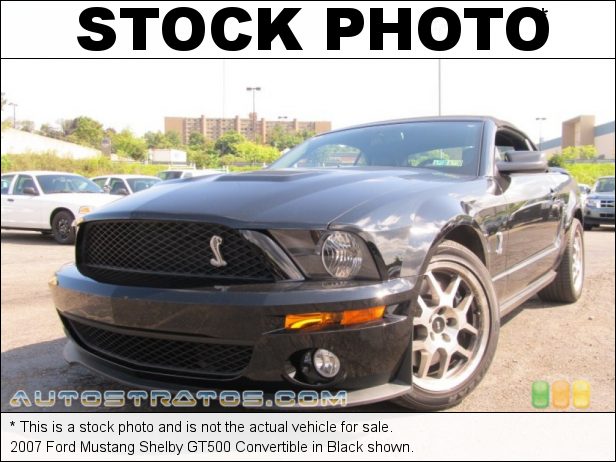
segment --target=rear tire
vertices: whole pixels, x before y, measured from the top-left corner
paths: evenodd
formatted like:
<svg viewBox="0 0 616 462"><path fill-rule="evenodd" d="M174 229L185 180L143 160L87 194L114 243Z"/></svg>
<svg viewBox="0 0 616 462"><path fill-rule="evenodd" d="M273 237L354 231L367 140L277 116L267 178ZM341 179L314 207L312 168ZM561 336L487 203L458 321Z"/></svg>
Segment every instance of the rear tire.
<svg viewBox="0 0 616 462"><path fill-rule="evenodd" d="M397 404L414 410L427 411L441 410L457 404L465 398L480 382L489 368L497 346L500 322L499 306L489 273L479 258L467 248L453 241L444 241L436 249L421 283L420 294L415 304L413 323L413 386L410 392L395 399Z"/></svg>
<svg viewBox="0 0 616 462"><path fill-rule="evenodd" d="M566 248L561 261L557 269L557 275L553 282L538 293L539 297L544 301L568 303L572 303L578 300L582 293L585 271L584 246L582 226L579 220L574 219L566 236Z"/></svg>
<svg viewBox="0 0 616 462"><path fill-rule="evenodd" d="M593 225L588 224L584 224L583 227L584 231L591 231L593 229Z"/></svg>
<svg viewBox="0 0 616 462"><path fill-rule="evenodd" d="M52 234L54 238L59 244L68 245L75 243L75 229L72 225L75 217L69 211L63 210L55 214L52 219Z"/></svg>

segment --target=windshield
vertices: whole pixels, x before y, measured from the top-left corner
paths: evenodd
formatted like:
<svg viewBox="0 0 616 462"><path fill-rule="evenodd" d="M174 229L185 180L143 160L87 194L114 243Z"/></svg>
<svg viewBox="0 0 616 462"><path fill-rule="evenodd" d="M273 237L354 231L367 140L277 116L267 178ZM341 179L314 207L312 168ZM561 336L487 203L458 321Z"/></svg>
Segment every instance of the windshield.
<svg viewBox="0 0 616 462"><path fill-rule="evenodd" d="M45 194L64 193L103 193L102 189L90 180L77 175L50 174L48 175L41 175L37 177L39 183L42 189Z"/></svg>
<svg viewBox="0 0 616 462"><path fill-rule="evenodd" d="M156 178L131 178L126 180L127 181L132 191L135 193L149 188L155 184L160 182L163 180Z"/></svg>
<svg viewBox="0 0 616 462"><path fill-rule="evenodd" d="M597 181L594 188L595 192L600 193L607 193L615 191L615 177L609 178L602 178Z"/></svg>
<svg viewBox="0 0 616 462"><path fill-rule="evenodd" d="M459 174L476 176L478 172L482 122L440 121L438 122L419 122L399 123L351 129L315 137L291 150L269 167L273 169L281 168L366 167L424 168Z"/></svg>
<svg viewBox="0 0 616 462"><path fill-rule="evenodd" d="M177 179L181 178L183 172L179 171L165 171L158 173L158 175L157 176L163 180L168 180Z"/></svg>

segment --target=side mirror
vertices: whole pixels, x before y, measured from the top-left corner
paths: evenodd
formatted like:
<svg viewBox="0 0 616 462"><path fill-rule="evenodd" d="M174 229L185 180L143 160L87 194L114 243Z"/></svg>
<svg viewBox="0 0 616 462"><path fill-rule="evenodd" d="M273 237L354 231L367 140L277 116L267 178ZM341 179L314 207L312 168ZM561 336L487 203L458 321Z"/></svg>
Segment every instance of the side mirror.
<svg viewBox="0 0 616 462"><path fill-rule="evenodd" d="M23 192L24 195L38 196L39 195L35 188L31 187L25 187L22 192Z"/></svg>
<svg viewBox="0 0 616 462"><path fill-rule="evenodd" d="M129 191L125 188L118 188L118 189L112 192L112 194L117 195L129 195Z"/></svg>
<svg viewBox="0 0 616 462"><path fill-rule="evenodd" d="M543 173L547 171L548 165L545 153L540 151L509 151L505 153L505 161L501 161L497 162L497 168L499 172L507 174L512 173Z"/></svg>

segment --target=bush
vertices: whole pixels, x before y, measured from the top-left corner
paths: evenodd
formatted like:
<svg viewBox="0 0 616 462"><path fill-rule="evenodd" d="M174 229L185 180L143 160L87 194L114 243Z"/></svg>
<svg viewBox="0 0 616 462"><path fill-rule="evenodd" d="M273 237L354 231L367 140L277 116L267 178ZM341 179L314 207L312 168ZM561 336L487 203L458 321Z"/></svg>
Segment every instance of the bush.
<svg viewBox="0 0 616 462"><path fill-rule="evenodd" d="M70 172L82 175L86 177L91 177L108 174L132 174L155 175L159 172L168 168L166 165L149 165L133 162L112 162L109 158L102 156L98 156L93 158L76 160L60 157L51 152L45 153L37 153L14 155L16 154L7 154L2 156L2 174L11 171L38 170L61 171Z"/></svg>
<svg viewBox="0 0 616 462"><path fill-rule="evenodd" d="M594 145L584 145L582 146L570 146L563 149L563 150L552 155L548 162L548 166L566 168L566 163L576 160L591 160L596 158L598 151Z"/></svg>
<svg viewBox="0 0 616 462"><path fill-rule="evenodd" d="M563 167L568 170L578 183L583 183L592 186L600 176L613 176L615 173L615 165L612 163L576 163L574 164L567 164Z"/></svg>

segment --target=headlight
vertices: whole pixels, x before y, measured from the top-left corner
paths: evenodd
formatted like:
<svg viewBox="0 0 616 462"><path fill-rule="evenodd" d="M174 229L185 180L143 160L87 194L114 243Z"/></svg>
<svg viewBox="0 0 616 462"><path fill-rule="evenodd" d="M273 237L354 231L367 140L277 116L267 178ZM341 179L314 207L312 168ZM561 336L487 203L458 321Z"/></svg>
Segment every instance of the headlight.
<svg viewBox="0 0 616 462"><path fill-rule="evenodd" d="M586 205L589 207L596 208L600 208L601 206L601 201L598 199L586 199Z"/></svg>
<svg viewBox="0 0 616 462"><path fill-rule="evenodd" d="M269 230L274 239L291 257L293 261L308 279L327 280L334 278L341 281L349 279L366 280L380 280L381 276L378 270L372 253L367 244L359 235L349 232L342 231L308 230Z"/></svg>
<svg viewBox="0 0 616 462"><path fill-rule="evenodd" d="M84 215L91 212L92 210L91 206L81 206L79 209L79 215Z"/></svg>
<svg viewBox="0 0 616 462"><path fill-rule="evenodd" d="M363 258L362 246L354 235L346 232L337 231L328 235L323 242L321 249L321 256L323 264L326 270L331 276L341 279L347 279L357 275L362 266Z"/></svg>

